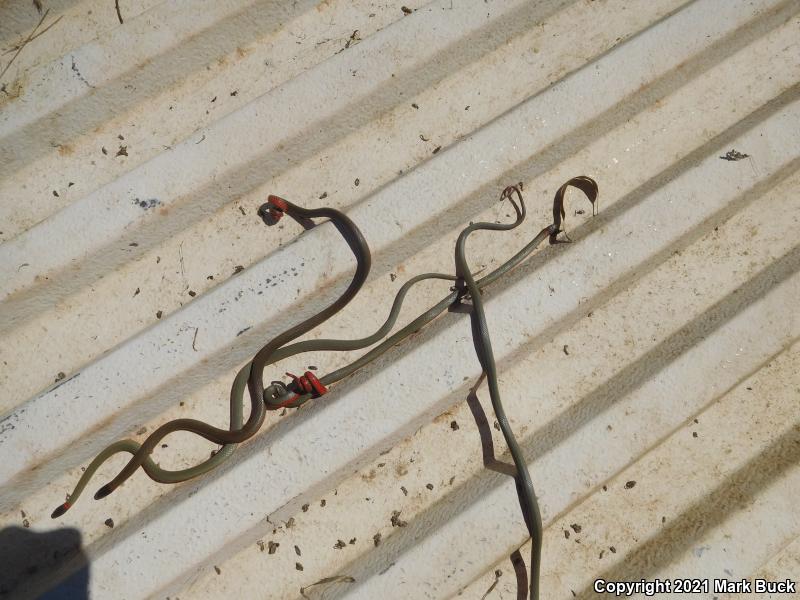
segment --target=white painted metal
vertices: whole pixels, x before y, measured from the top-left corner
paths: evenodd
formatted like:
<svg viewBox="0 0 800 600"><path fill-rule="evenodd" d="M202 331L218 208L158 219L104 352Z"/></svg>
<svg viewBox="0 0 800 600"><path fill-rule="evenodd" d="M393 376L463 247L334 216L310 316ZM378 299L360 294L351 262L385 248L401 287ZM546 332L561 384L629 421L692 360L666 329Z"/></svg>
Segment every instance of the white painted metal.
<svg viewBox="0 0 800 600"><path fill-rule="evenodd" d="M515 598L520 584L508 556L531 553L512 480L486 465L487 434L498 460L508 462L482 385L473 389L480 376L466 315L450 314L332 391L326 399L287 416L269 415L267 426L220 472L177 487L155 484L141 474L99 504L88 495L55 524L48 517L97 451L122 436L140 439L166 420L186 415L224 424L232 375L267 338L325 306L347 282L353 261L331 225L301 234L292 223L267 230L254 214L267 193L275 192L303 205L341 207L360 225L374 252L373 275L353 305L311 336L361 336L382 322L395 289L418 271L451 271L453 241L467 221L507 219L508 209L494 200L507 183L523 181L530 215L523 232L477 235L468 249L475 268L499 264L548 222L553 191L570 176L587 173L601 184L600 216L577 215L579 194L570 197L567 222L575 244L541 249L524 266L487 292L487 309L507 411L526 451L545 520L543 597L593 597L594 579L764 577L800 579L797 391L798 203L800 152L800 8L795 1L555 1L322 2L120 3L125 22L119 25L112 2L44 2L52 28L25 47L0 82L0 332L0 516L6 537L24 521L28 537L65 530L46 560L33 553L0 582L21 597L70 592L101 598L301 598L301 589L336 574L352 578L307 588L309 598ZM0 8L0 51L21 43L39 19L35 7L16 0ZM214 447L179 433L155 453L163 466L188 467ZM276 374L312 363L325 373L359 354L305 356L276 366ZM432 284L411 294L410 307L438 301L448 286ZM114 475L123 459L115 459L98 474L94 488ZM719 159L732 147L751 156L736 162ZM478 402L487 410L488 427L478 430ZM77 538L84 555L67 554Z"/></svg>

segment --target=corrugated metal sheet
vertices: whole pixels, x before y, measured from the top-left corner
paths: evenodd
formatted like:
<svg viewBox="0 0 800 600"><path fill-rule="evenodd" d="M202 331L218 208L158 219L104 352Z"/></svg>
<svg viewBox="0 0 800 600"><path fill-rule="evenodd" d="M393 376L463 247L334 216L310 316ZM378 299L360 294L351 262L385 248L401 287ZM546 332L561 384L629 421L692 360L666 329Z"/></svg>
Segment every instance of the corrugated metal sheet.
<svg viewBox="0 0 800 600"><path fill-rule="evenodd" d="M189 598L520 598L530 546L512 481L497 464L508 460L483 386L465 314L449 314L303 410L269 415L267 426L220 471L180 486L158 485L141 474L102 502L85 498L57 522L48 517L98 450L122 436L140 440L169 418L190 417L226 424L228 390L236 370L271 336L325 306L348 281L353 261L330 224L302 234L292 223L267 230L254 213L269 192L307 206L335 206L359 223L374 252L373 274L357 300L312 336L359 337L378 327L398 286L419 271L452 271L452 243L469 220L505 220L508 210L495 201L504 185L523 181L530 220L512 233L476 235L469 254L476 268L497 266L549 222L552 193L566 178L586 173L601 185L600 214L593 218L570 205L567 219L574 245L543 248L485 295L507 411L529 459L546 526L542 584L543 598L592 598L595 579L800 577L800 320L796 317L800 282L800 4L795 0L595 0L390 2L358 0L119 2L121 22L111 0L10 0L0 7L0 172L0 549L2 597ZM188 467L215 447L179 433L155 453L163 467ZM275 366L276 374L314 364L326 373L359 355L310 355ZM409 307L427 306L444 295L445 282L413 291ZM98 485L114 475L125 459L116 458L100 471ZM722 159L731 148L749 156L737 161ZM350 577L307 588L336 574Z"/></svg>

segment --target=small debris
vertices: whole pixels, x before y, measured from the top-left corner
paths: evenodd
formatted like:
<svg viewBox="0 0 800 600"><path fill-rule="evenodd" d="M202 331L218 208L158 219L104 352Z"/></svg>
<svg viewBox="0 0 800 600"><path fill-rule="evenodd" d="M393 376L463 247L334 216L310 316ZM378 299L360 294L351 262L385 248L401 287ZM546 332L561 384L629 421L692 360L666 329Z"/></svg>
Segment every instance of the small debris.
<svg viewBox="0 0 800 600"><path fill-rule="evenodd" d="M415 109L419 109L419 108L418 104L414 103L412 103L411 106Z"/></svg>
<svg viewBox="0 0 800 600"><path fill-rule="evenodd" d="M118 19L120 24L123 24L123 19L121 13L119 4L119 0L115 0L115 8Z"/></svg>
<svg viewBox="0 0 800 600"><path fill-rule="evenodd" d="M268 554L272 555L276 552L280 545L279 543L273 541L269 541L271 542L268 542Z"/></svg>
<svg viewBox="0 0 800 600"><path fill-rule="evenodd" d="M426 487L429 490L433 490L434 486L432 485L434 484L428 483L427 482Z"/></svg>
<svg viewBox="0 0 800 600"><path fill-rule="evenodd" d="M310 598L304 593L310 588L318 585L322 585L330 583L337 583L341 582L346 583L353 583L357 580L350 576L339 575L337 576L327 577L320 580L307 586L300 588L300 593L303 598L309 599Z"/></svg>
<svg viewBox="0 0 800 600"><path fill-rule="evenodd" d="M133 295L133 297L137 296L140 292L140 288L137 287Z"/></svg>
<svg viewBox="0 0 800 600"><path fill-rule="evenodd" d="M408 492L405 486L401 486L401 490L405 496L408 496Z"/></svg>
<svg viewBox="0 0 800 600"><path fill-rule="evenodd" d="M191 297L195 297L197 295L195 291L189 289L188 294Z"/></svg>
<svg viewBox="0 0 800 600"><path fill-rule="evenodd" d="M336 544L335 543L333 547L336 549L343 549L346 545L346 544L343 540L339 539Z"/></svg>
<svg viewBox="0 0 800 600"><path fill-rule="evenodd" d="M122 156L128 156L127 150L127 146L120 145L118 150L116 154L117 157Z"/></svg>
<svg viewBox="0 0 800 600"><path fill-rule="evenodd" d="M319 199L323 199L327 198L328 195L327 192L323 192L319 197Z"/></svg>
<svg viewBox="0 0 800 600"><path fill-rule="evenodd" d="M28 519L23 519L22 523L24 528L28 528L30 527L30 523Z"/></svg>
<svg viewBox="0 0 800 600"><path fill-rule="evenodd" d="M406 526L407 522L399 518L401 511L393 511L390 521L392 526L401 528Z"/></svg>
<svg viewBox="0 0 800 600"><path fill-rule="evenodd" d="M692 437L695 438L699 437L698 436L698 433L695 431L692 432Z"/></svg>
<svg viewBox="0 0 800 600"><path fill-rule="evenodd" d="M55 379L56 382L60 381L65 378L65 373L63 372L58 372L57 376Z"/></svg>
<svg viewBox="0 0 800 600"><path fill-rule="evenodd" d="M142 426L136 433L136 435L142 435L147 432L147 428L146 426Z"/></svg>
<svg viewBox="0 0 800 600"><path fill-rule="evenodd" d="M314 365L309 365L307 368L308 370L315 371L319 368L318 367ZM337 495L336 493L335 495Z"/></svg>
<svg viewBox="0 0 800 600"><path fill-rule="evenodd" d="M157 320L162 318L163 312L162 310L158 310L156 313Z"/></svg>
<svg viewBox="0 0 800 600"><path fill-rule="evenodd" d="M373 537L374 546L376 547L380 545L382 536L381 533L376 533Z"/></svg>
<svg viewBox="0 0 800 600"><path fill-rule="evenodd" d="M304 504L302 507L302 511L305 512L307 512L309 508L309 504Z"/></svg>
<svg viewBox="0 0 800 600"><path fill-rule="evenodd" d="M617 550L616 550L615 546L610 546L609 549L612 553L616 553Z"/></svg>
<svg viewBox="0 0 800 600"><path fill-rule="evenodd" d="M289 529L293 528L294 524L295 526L295 521L294 517L291 517L286 523L286 528Z"/></svg>
<svg viewBox="0 0 800 600"><path fill-rule="evenodd" d="M570 525L571 529L576 533L580 533L582 529L581 525L575 523Z"/></svg>
<svg viewBox="0 0 800 600"><path fill-rule="evenodd" d="M217 566L215 564L214 569L217 575L220 575L221 573L221 569Z"/></svg>
<svg viewBox="0 0 800 600"><path fill-rule="evenodd" d="M405 6L402 6L401 8L402 12L406 15L411 14L413 11L409 8Z"/></svg>
<svg viewBox="0 0 800 600"><path fill-rule="evenodd" d="M485 600L489 595L496 587L500 577L502 576L502 572L500 569L496 569L494 575L495 573L495 578L490 586L482 596L481 600Z"/></svg>
<svg viewBox="0 0 800 600"><path fill-rule="evenodd" d="M104 523L107 527L112 528L114 528L114 522L112 518L107 518Z"/></svg>
<svg viewBox="0 0 800 600"><path fill-rule="evenodd" d="M422 141L426 142L430 141L428 137L427 139L423 134L420 134L419 137Z"/></svg>
<svg viewBox="0 0 800 600"><path fill-rule="evenodd" d="M360 179L358 178L357 177L354 181L354 185L357 187L358 187L360 183Z"/></svg>
<svg viewBox="0 0 800 600"><path fill-rule="evenodd" d="M451 430L455 431L459 430L459 426L456 420L452 420L450 424Z"/></svg>
<svg viewBox="0 0 800 600"><path fill-rule="evenodd" d="M565 539L569 539L570 538L570 534L569 530L565 529L563 531Z"/></svg>
<svg viewBox="0 0 800 600"><path fill-rule="evenodd" d="M304 569L302 564L298 562L296 562L295 565L296 570L301 571L305 570Z"/></svg>
<svg viewBox="0 0 800 600"><path fill-rule="evenodd" d="M568 356L569 354L568 347L569 346L565 344L563 347L563 350L564 354Z"/></svg>
<svg viewBox="0 0 800 600"><path fill-rule="evenodd" d="M297 556L301 556L301 552L299 546L295 545L294 544L294 549Z"/></svg>
<svg viewBox="0 0 800 600"><path fill-rule="evenodd" d="M257 545L260 551L263 552L265 551L266 547L266 545L263 540L258 540L257 543Z"/></svg>
<svg viewBox="0 0 800 600"><path fill-rule="evenodd" d="M109 154L108 153L107 149L105 147L101 147L101 152L105 155Z"/></svg>
<svg viewBox="0 0 800 600"><path fill-rule="evenodd" d="M230 94L231 97L234 97L238 95L238 90L233 90L235 91L231 91Z"/></svg>
<svg viewBox="0 0 800 600"><path fill-rule="evenodd" d="M355 538L351 538L348 543L351 545L355 545L357 538L353 537Z"/></svg>
<svg viewBox="0 0 800 600"><path fill-rule="evenodd" d="M243 207L241 206L239 206L238 209L241 213L241 214L246 216L246 213Z"/></svg>
<svg viewBox="0 0 800 600"><path fill-rule="evenodd" d="M358 35L359 30L355 29L347 41L344 47L346 49L350 47L353 42L361 41L361 39Z"/></svg>
<svg viewBox="0 0 800 600"><path fill-rule="evenodd" d="M325 507L326 505L326 499L321 499L320 504L321 507Z"/></svg>
<svg viewBox="0 0 800 600"><path fill-rule="evenodd" d="M237 274L243 271L244 269L245 268L241 265L236 265L234 268L234 274Z"/></svg>
<svg viewBox="0 0 800 600"><path fill-rule="evenodd" d="M55 190L52 191L53 196L58 197L60 197L57 191Z"/></svg>
<svg viewBox="0 0 800 600"><path fill-rule="evenodd" d="M720 156L721 159L729 161L736 161L741 160L745 158L749 158L750 155L736 151L734 148L722 156Z"/></svg>
<svg viewBox="0 0 800 600"><path fill-rule="evenodd" d="M390 273L390 279L393 283L396 280L397 276L396 274L392 273Z"/></svg>
<svg viewBox="0 0 800 600"><path fill-rule="evenodd" d="M432 152L432 154L436 154L441 150L441 146L437 146Z"/></svg>
<svg viewBox="0 0 800 600"><path fill-rule="evenodd" d="M627 489L631 489L636 485L636 481L632 480L625 482L625 488Z"/></svg>
<svg viewBox="0 0 800 600"><path fill-rule="evenodd" d="M212 103L216 102L217 98L217 96L214 96L211 100L210 102Z"/></svg>

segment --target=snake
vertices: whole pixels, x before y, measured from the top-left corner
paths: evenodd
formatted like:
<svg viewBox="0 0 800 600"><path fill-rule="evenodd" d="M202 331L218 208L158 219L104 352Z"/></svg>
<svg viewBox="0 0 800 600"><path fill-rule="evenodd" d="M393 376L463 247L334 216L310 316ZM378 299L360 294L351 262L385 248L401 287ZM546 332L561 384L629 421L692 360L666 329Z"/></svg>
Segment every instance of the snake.
<svg viewBox="0 0 800 600"><path fill-rule="evenodd" d="M51 518L59 518L72 507L100 466L112 456L124 452L132 455L119 474L96 492L95 499L106 497L121 485L141 467L150 478L160 483L178 483L198 477L214 469L231 457L237 446L257 433L265 421L267 411L283 408L296 408L328 391L327 387L344 379L371 362L451 308L468 302L474 344L478 360L486 377L493 409L515 466L515 481L525 520L532 542L532 553L529 598L538 600L542 537L542 520L535 492L522 450L514 435L501 401L496 368L482 297L482 290L516 267L547 238L551 244L572 242L563 226L565 218L564 197L569 186L580 189L591 202L594 216L597 208L598 185L591 177L579 176L566 181L556 192L553 203L553 221L507 261L476 281L466 258L466 242L470 234L477 230L507 231L518 227L527 217L520 184L505 187L499 201L509 200L517 216L513 223L472 223L460 232L455 247L455 275L425 272L406 281L397 292L386 320L372 335L353 340L321 339L290 343L322 324L345 307L356 295L367 279L371 265L370 247L355 223L345 213L329 207L306 209L272 194L257 212L267 225L274 225L286 214L307 230L316 226L314 219L327 218L338 230L356 258L356 269L345 291L322 310L279 334L262 347L237 373L230 390L230 429L222 429L198 420L185 418L172 420L160 426L141 443L128 439L113 443L100 452L87 467L67 500L53 511ZM316 351L354 351L370 346L384 340L349 364L319 378L309 371L300 377L287 373L294 381L289 384L274 380L264 388L264 371L269 365L302 353ZM188 431L223 446L208 459L190 468L175 470L163 469L149 456L163 437L177 431ZM417 283L434 279L450 281L455 284L448 295L387 338L397 320L407 293ZM249 392L251 409L246 423L243 416L245 388Z"/></svg>

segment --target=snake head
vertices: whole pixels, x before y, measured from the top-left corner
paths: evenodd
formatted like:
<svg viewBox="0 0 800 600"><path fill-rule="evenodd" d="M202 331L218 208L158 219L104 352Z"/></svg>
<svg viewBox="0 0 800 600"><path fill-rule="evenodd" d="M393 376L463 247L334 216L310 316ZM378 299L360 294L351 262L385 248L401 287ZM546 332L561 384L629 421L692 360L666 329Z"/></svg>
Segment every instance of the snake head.
<svg viewBox="0 0 800 600"><path fill-rule="evenodd" d="M261 205L258 210L258 214L267 225L271 226L276 224L288 210L288 205L286 201L277 196L269 195L267 202Z"/></svg>

